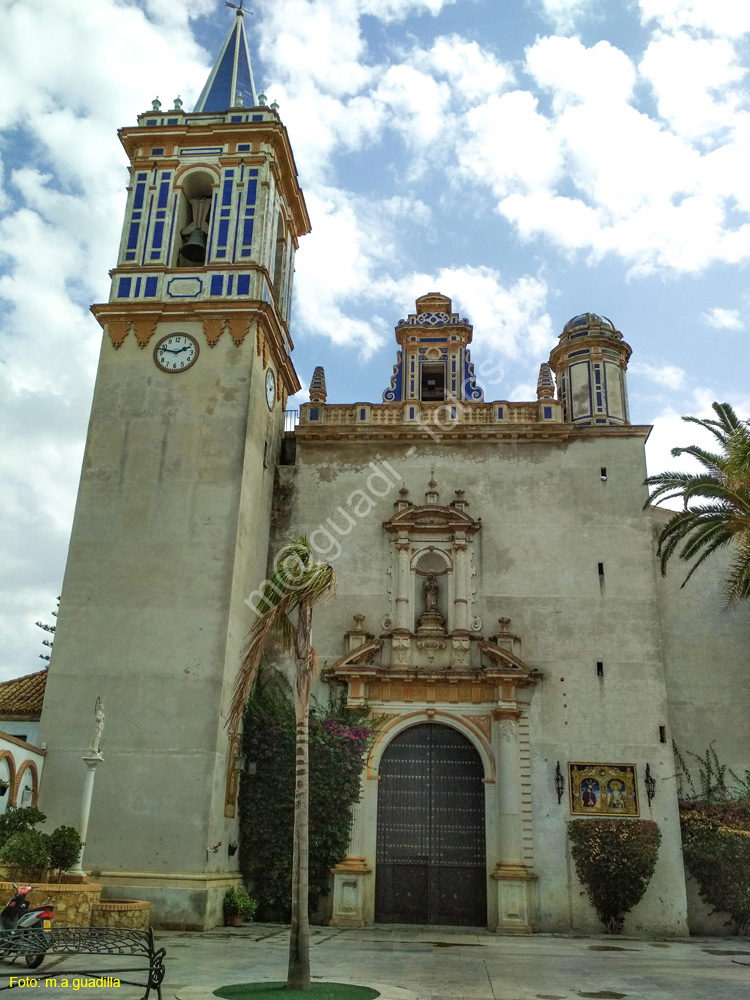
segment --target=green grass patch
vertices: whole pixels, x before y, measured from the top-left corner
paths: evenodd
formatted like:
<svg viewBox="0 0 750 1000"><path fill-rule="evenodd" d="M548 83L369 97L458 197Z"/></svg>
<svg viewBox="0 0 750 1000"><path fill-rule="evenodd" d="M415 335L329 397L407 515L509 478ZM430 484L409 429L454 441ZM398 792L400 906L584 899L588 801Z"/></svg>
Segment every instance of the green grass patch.
<svg viewBox="0 0 750 1000"><path fill-rule="evenodd" d="M252 982L222 986L214 991L214 995L229 1000L373 1000L380 995L377 990L368 987L332 982L312 982L309 991L289 990L284 982Z"/></svg>

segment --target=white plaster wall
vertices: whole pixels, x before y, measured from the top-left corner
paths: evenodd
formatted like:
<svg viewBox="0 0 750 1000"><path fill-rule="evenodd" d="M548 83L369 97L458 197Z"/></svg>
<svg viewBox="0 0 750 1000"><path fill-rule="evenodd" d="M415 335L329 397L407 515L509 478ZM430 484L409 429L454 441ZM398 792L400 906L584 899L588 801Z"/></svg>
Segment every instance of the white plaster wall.
<svg viewBox="0 0 750 1000"><path fill-rule="evenodd" d="M88 868L142 871L198 871L236 868L226 855L226 844L236 835L236 821L223 819L227 740L222 717L247 627L247 610L242 603L253 582L265 575L273 469L263 470L263 447L269 433L275 446L283 415L279 404L270 416L264 400L264 372L252 328L240 348L225 333L211 350L197 322L160 322L149 346L141 351L131 333L117 352L104 337L40 735L49 749L41 806L53 823L77 825L84 771L80 758L91 740L94 700L100 695L105 706L104 761L97 770L85 859ZM201 346L197 364L179 376L159 373L152 359L153 346L162 335L181 330L192 334ZM206 847L222 840L222 851L207 858Z"/></svg>
<svg viewBox="0 0 750 1000"><path fill-rule="evenodd" d="M452 501L455 488L465 489L469 513L483 521L475 540L478 572L473 581L477 594L473 612L482 615L484 637L495 633L500 615L512 618L512 630L522 636L524 662L546 674L530 702L535 869L539 877L539 923L541 930L599 930L599 924L569 869L565 804L558 806L552 782L556 760L636 763L643 816L650 816L642 781L648 761L660 787L652 812L664 835L657 872L645 898L627 920L633 933L685 933L686 907L671 749L659 741L659 726L669 723L649 516L643 512L645 468L642 433L635 429L611 437L580 430L571 442L451 442L448 434L440 443L420 442L411 456L408 442L298 441L297 469L281 470L283 483L293 488L283 504L277 496L277 527L273 545L280 546L287 532L305 531L319 546L320 557L331 559L338 575L338 599L315 613L314 636L322 664L334 662L344 651L343 636L356 612L366 613L365 629L379 635L381 617L393 609L387 590L392 584L390 543L381 523L390 516L402 480L410 490L409 500L421 504L433 467L442 504ZM367 481L380 455L396 471L396 483L344 538L331 542L315 530L330 517L344 525L336 510L358 489L369 491ZM596 564L604 562L605 582L602 590ZM604 678L596 677L596 661L604 662ZM606 483L599 478L602 466L608 468Z"/></svg>
<svg viewBox="0 0 750 1000"><path fill-rule="evenodd" d="M726 607L722 584L730 558L729 550L716 551L684 587L680 587L691 565L676 557L671 559L664 578L655 560L655 573L660 604L665 667L668 685L670 726L669 739L674 739L691 769L698 789L697 777L700 765L687 751L704 756L712 741L720 760L743 776L746 769L750 769L750 686L748 679L750 668L750 601L731 608ZM657 536L671 515L670 511L650 507L648 513L653 525L655 548Z"/></svg>

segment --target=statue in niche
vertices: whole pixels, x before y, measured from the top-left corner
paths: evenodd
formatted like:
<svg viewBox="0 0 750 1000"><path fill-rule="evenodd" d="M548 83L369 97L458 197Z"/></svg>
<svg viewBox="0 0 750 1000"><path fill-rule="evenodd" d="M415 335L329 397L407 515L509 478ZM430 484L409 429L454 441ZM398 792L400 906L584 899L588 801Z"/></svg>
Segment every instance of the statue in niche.
<svg viewBox="0 0 750 1000"><path fill-rule="evenodd" d="M438 608L439 583L435 574L428 574L423 585L425 608L418 620L418 634L423 635L437 634L444 635L446 631L445 621Z"/></svg>
<svg viewBox="0 0 750 1000"><path fill-rule="evenodd" d="M437 602L439 589L438 581L434 574L429 574L426 579L423 587L425 598L425 612L434 612L438 610Z"/></svg>

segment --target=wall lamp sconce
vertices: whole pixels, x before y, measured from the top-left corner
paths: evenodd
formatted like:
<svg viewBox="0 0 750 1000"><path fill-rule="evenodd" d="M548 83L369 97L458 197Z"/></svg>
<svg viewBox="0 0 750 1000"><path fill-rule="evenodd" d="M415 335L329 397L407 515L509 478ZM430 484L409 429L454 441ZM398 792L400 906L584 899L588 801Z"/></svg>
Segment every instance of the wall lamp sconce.
<svg viewBox="0 0 750 1000"><path fill-rule="evenodd" d="M247 760L246 754L242 752L237 752L234 757L234 765L236 770L241 772L245 770L246 766Z"/></svg>
<svg viewBox="0 0 750 1000"><path fill-rule="evenodd" d="M656 782L651 772L649 763L647 763L644 783L646 788L646 792L649 805L650 805L656 794Z"/></svg>
<svg viewBox="0 0 750 1000"><path fill-rule="evenodd" d="M561 803L565 785L565 781L561 769L559 760L557 762L554 780L555 788L558 799L558 805Z"/></svg>

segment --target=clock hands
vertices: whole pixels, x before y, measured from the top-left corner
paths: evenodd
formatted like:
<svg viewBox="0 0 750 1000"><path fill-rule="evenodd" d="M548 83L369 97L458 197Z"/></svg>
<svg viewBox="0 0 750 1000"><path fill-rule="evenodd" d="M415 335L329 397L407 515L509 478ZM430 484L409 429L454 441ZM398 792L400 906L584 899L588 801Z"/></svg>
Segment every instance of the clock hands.
<svg viewBox="0 0 750 1000"><path fill-rule="evenodd" d="M174 354L178 354L190 349L191 345L187 345L179 349L173 350L162 346L159 350L163 352L166 352Z"/></svg>

